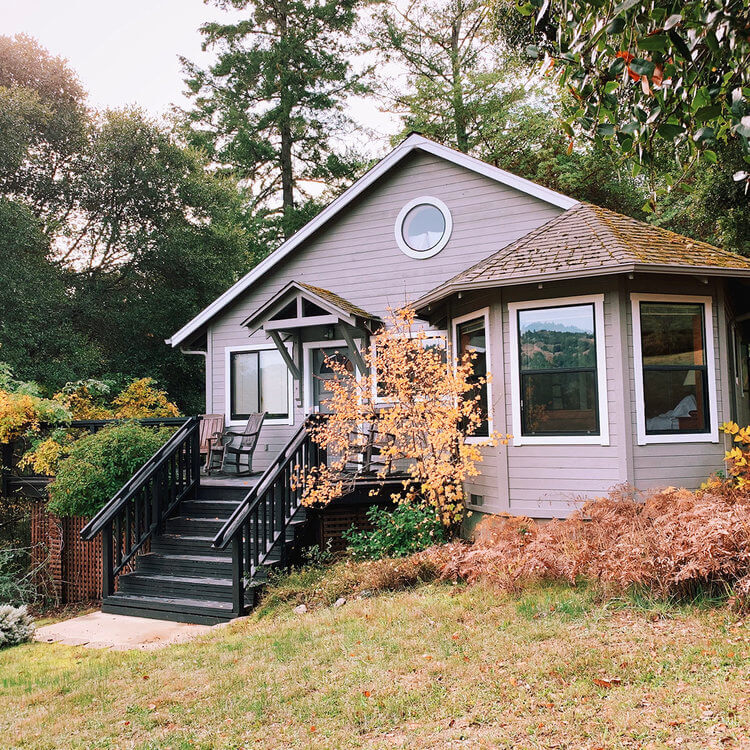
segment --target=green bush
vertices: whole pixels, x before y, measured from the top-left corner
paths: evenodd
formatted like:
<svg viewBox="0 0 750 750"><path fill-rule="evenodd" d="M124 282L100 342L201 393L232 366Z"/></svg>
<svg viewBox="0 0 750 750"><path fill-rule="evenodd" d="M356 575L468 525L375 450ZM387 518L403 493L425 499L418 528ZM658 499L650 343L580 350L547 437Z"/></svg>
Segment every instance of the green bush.
<svg viewBox="0 0 750 750"><path fill-rule="evenodd" d="M26 606L19 607L15 607L7 605L0 605L0 648L16 645L30 640L34 631L34 626L33 621L28 612Z"/></svg>
<svg viewBox="0 0 750 750"><path fill-rule="evenodd" d="M69 456L60 463L55 479L49 486L49 509L60 515L93 516L159 448L174 433L172 428L152 429L130 421L106 428L77 440L72 448Z"/></svg>
<svg viewBox="0 0 750 750"><path fill-rule="evenodd" d="M385 557L402 557L446 541L446 532L435 510L418 504L402 503L391 510L372 506L366 513L373 527L371 531L358 531L353 527L342 534L348 543L350 551L356 559L379 559Z"/></svg>

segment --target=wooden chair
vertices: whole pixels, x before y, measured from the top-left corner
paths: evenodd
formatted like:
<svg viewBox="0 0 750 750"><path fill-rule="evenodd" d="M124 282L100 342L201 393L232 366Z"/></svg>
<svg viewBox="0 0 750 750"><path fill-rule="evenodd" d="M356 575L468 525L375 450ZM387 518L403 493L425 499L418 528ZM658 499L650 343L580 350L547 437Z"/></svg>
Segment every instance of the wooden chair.
<svg viewBox="0 0 750 750"><path fill-rule="evenodd" d="M252 457L257 444L262 425L267 412L251 414L243 431L227 430L223 431L220 438L220 444L216 450L222 452L221 470L223 473L230 462L234 467L233 474L237 476L247 476L252 474ZM247 456L246 462L241 461L241 456ZM247 464L245 469L240 468L242 463Z"/></svg>
<svg viewBox="0 0 750 750"><path fill-rule="evenodd" d="M392 445L395 439L393 435L380 432L376 426L368 424L349 433L349 444L345 469L346 473L367 474L390 473L392 469L392 461L389 456L385 457L382 454L383 449Z"/></svg>
<svg viewBox="0 0 750 750"><path fill-rule="evenodd" d="M200 454L203 459L203 463L206 473L210 474L214 457L216 446L220 444L219 438L224 430L224 414L203 414L200 425Z"/></svg>

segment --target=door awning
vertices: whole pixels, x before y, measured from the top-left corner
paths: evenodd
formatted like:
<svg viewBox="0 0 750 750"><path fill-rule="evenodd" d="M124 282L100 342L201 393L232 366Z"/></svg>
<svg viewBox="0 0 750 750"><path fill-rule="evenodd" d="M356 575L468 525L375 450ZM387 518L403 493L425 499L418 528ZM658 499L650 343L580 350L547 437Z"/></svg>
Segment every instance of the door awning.
<svg viewBox="0 0 750 750"><path fill-rule="evenodd" d="M262 329L274 342L295 378L300 379L299 369L292 359L282 337L308 330L334 327L346 341L352 353L354 362L361 373L366 371L365 361L354 344L355 333L371 333L382 325L382 319L370 314L331 291L300 282L291 281L269 300L244 320L242 325L248 327L250 335Z"/></svg>

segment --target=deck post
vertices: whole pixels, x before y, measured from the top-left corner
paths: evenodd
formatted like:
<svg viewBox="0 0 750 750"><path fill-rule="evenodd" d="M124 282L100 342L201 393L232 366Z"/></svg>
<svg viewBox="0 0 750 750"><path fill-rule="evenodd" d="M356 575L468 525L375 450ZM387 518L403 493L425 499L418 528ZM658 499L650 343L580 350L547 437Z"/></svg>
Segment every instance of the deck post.
<svg viewBox="0 0 750 750"><path fill-rule="evenodd" d="M196 417L193 428L190 446L192 465L192 474L191 479L194 483L192 493L193 499L197 499L199 490L201 464L200 451L200 423L201 417Z"/></svg>
<svg viewBox="0 0 750 750"><path fill-rule="evenodd" d="M242 536L243 532L241 527L235 534L232 539L232 568L233 612L238 616L242 616L245 607L244 596L244 573Z"/></svg>
<svg viewBox="0 0 750 750"><path fill-rule="evenodd" d="M113 525L111 520L104 527L102 531L102 595L103 599L108 597L114 593L113 568ZM122 541L118 539L118 545Z"/></svg>

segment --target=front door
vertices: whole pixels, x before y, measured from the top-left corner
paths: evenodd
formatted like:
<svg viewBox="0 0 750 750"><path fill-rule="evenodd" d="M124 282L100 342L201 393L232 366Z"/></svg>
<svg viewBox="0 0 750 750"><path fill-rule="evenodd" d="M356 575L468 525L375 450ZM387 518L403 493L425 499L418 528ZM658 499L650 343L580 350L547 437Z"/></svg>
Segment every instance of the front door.
<svg viewBox="0 0 750 750"><path fill-rule="evenodd" d="M332 343L331 345L311 347L309 359L311 379L309 384L311 396L311 410L316 413L325 413L329 411L326 402L331 397L330 382L336 374L329 363L329 357L334 358L343 363L348 373L354 373L354 366L350 358L348 346Z"/></svg>

